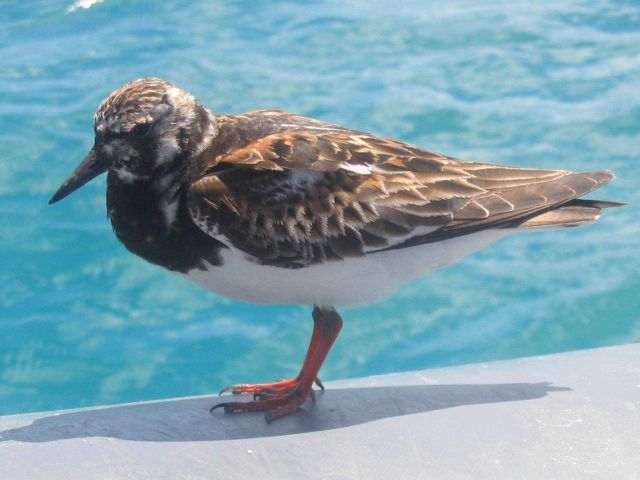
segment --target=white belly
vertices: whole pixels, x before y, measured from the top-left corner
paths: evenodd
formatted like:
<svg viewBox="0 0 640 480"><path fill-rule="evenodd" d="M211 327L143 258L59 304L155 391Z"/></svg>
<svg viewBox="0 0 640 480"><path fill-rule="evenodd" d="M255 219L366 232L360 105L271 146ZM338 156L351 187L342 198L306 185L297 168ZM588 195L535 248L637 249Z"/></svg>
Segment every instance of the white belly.
<svg viewBox="0 0 640 480"><path fill-rule="evenodd" d="M492 229L443 241L409 248L377 253L337 262L331 262L298 269L289 269L271 266L263 266L248 260L245 253L232 248L222 251L223 267L210 266L208 270L192 270L185 275L188 279L215 293L231 298L252 303L287 304L312 304L324 306L365 304L379 301L392 294L403 284L417 277L450 264L510 234L514 230Z"/></svg>

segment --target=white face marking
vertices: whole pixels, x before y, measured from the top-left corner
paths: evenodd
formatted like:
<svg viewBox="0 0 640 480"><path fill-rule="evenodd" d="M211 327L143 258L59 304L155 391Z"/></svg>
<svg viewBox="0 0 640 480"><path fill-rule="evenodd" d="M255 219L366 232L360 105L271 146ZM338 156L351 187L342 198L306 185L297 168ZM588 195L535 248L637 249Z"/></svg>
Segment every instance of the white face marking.
<svg viewBox="0 0 640 480"><path fill-rule="evenodd" d="M154 160L157 167L173 160L180 151L180 147L177 142L179 126L175 121L175 116L168 114L171 108L168 104L161 104L156 109L155 117L160 119L154 128L158 139L158 146L156 152L156 156ZM170 97L175 97L180 91L176 88L171 88L167 94Z"/></svg>
<svg viewBox="0 0 640 480"><path fill-rule="evenodd" d="M166 95L171 98L174 98L180 95L182 92L180 89L174 86L167 91Z"/></svg>
<svg viewBox="0 0 640 480"><path fill-rule="evenodd" d="M206 147L210 144L214 137L216 133L214 126L214 120L209 113L210 121L207 126L205 131L203 132L203 136L194 153L195 157L196 156L203 152Z"/></svg>
<svg viewBox="0 0 640 480"><path fill-rule="evenodd" d="M113 170L121 181L131 184L138 180L144 178L140 176L122 168L114 168Z"/></svg>
<svg viewBox="0 0 640 480"><path fill-rule="evenodd" d="M172 161L176 155L176 154L180 152L180 148L177 142L175 137L171 135L167 135L162 138L159 143L157 151L157 155L155 159L155 165L159 166L165 163Z"/></svg>

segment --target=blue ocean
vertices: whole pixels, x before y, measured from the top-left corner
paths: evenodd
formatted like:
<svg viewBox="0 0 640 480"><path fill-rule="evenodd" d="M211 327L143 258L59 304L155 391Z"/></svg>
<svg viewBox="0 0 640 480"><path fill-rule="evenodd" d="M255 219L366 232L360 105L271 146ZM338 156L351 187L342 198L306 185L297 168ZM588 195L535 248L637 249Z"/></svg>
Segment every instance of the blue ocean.
<svg viewBox="0 0 640 480"><path fill-rule="evenodd" d="M0 14L0 414L4 414L212 393L231 383L265 381L295 375L305 352L312 325L309 306L261 306L235 302L207 292L128 253L116 239L106 217L104 176L57 205L47 206L48 199L93 144L92 117L99 102L116 87L137 77L158 76L171 80L198 97L215 112L236 113L258 109L281 109L398 139L459 158L496 163L577 170L612 169L619 178L595 197L629 203L628 208L609 210L597 224L583 228L518 235L499 242L453 266L410 283L389 300L365 307L341 310L346 324L320 375L327 380L534 355L640 341L640 4L635 1L386 1L256 2L216 1L34 0L4 2Z"/></svg>

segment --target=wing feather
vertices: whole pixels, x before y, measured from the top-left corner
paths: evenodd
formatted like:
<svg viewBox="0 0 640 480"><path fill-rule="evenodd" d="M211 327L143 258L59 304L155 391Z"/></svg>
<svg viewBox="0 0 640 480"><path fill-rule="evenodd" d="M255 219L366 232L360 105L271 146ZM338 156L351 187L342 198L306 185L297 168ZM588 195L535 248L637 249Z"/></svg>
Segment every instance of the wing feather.
<svg viewBox="0 0 640 480"><path fill-rule="evenodd" d="M251 255L261 262L291 268L396 248L402 248L444 239L487 228L508 226L527 221L534 215L566 203L610 181L613 176L607 172L572 173L567 171L531 169L461 161L399 142L279 112L258 112L246 115L248 126L260 119L257 137L231 147L226 152L204 160L210 163L205 175L193 182L188 192L188 206L195 223L207 233Z"/></svg>

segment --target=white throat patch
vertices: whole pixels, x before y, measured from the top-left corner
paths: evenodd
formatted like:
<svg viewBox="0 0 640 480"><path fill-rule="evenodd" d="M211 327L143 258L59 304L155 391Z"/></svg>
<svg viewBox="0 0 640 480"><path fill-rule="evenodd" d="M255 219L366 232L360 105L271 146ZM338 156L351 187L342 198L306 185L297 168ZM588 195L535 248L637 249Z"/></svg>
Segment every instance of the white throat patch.
<svg viewBox="0 0 640 480"><path fill-rule="evenodd" d="M180 148L174 136L167 136L161 139L158 146L157 155L155 161L155 165L159 166L168 162L172 161L175 157L180 151Z"/></svg>

